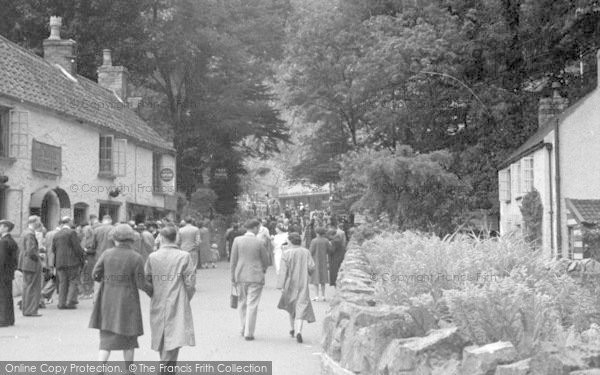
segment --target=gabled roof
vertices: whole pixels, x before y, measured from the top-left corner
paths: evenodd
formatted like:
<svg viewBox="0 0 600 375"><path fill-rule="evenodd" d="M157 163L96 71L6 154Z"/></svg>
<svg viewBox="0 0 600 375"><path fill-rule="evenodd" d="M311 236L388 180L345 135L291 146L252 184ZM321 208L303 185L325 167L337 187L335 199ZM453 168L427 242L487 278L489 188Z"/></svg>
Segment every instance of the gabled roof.
<svg viewBox="0 0 600 375"><path fill-rule="evenodd" d="M590 199L584 200L570 199L566 199L566 204L569 209L573 215L579 223L592 224L596 224L600 223L600 199Z"/></svg>
<svg viewBox="0 0 600 375"><path fill-rule="evenodd" d="M550 118L543 123L539 125L538 130L523 144L512 153L500 164L499 169L503 169L510 164L529 154L537 149L542 145L546 136L554 129L554 125L556 121L560 124L564 119L574 112L588 99L596 92L596 88L559 114Z"/></svg>
<svg viewBox="0 0 600 375"><path fill-rule="evenodd" d="M0 36L0 94L25 102L68 116L113 132L149 146L149 148L172 152L174 150L171 144L165 140L133 111L128 108L126 104L119 100L115 93L82 76L70 77L58 68L35 54Z"/></svg>

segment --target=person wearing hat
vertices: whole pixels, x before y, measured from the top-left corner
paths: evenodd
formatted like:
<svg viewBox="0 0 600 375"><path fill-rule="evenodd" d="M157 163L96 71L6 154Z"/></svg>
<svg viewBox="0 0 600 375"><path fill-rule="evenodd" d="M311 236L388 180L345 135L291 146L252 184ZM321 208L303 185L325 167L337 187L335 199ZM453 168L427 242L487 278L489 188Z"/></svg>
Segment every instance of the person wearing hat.
<svg viewBox="0 0 600 375"><path fill-rule="evenodd" d="M0 220L0 327L4 327L14 325L15 320L14 311L13 290L12 285L15 271L17 267L18 259L18 245L11 236L10 233L14 227L13 223L7 220Z"/></svg>
<svg viewBox="0 0 600 375"><path fill-rule="evenodd" d="M50 267L55 267L59 281L58 290L59 297L58 309L75 309L79 290L80 274L85 262L85 253L75 230L71 229L71 225L72 221L70 217L63 217L60 222L61 228L54 236L51 251L54 255L53 260L55 264L49 264Z"/></svg>
<svg viewBox="0 0 600 375"><path fill-rule="evenodd" d="M193 317L190 302L195 292L196 276L196 262L191 253L177 246L177 228L173 226L168 226L160 230L161 242L160 249L150 254L145 265L146 280L152 285L152 292L150 308L151 348L160 353L160 360L168 366L175 365L181 346L195 346ZM173 277L164 277L169 274Z"/></svg>
<svg viewBox="0 0 600 375"><path fill-rule="evenodd" d="M127 224L120 224L115 227L112 238L116 246L103 252L96 264L92 274L95 281L100 282L100 287L95 299L89 327L100 330L100 344L99 361L106 363L112 350L123 350L124 360L129 364L133 361L134 349L139 347L137 339L143 334L143 327L138 288L151 295L151 285L145 282L143 257L133 249L135 238L134 230Z"/></svg>

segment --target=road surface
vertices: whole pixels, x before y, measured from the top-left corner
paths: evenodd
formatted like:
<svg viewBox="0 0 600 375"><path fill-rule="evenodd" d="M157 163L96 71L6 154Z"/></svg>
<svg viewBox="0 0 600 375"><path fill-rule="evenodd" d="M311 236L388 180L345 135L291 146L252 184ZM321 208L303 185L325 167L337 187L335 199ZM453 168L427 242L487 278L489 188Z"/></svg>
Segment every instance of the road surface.
<svg viewBox="0 0 600 375"><path fill-rule="evenodd" d="M181 348L179 359L194 361L228 361L261 360L273 362L273 375L311 375L320 373L320 338L322 323L327 307L326 302L312 302L318 322L304 326L304 344L299 344L289 336L289 320L286 312L276 309L280 294L275 288L276 278L272 266L267 273L266 284L261 299L255 336L255 341L245 341L240 334L240 325L237 312L229 307L230 284L229 279L229 263L220 262L216 269L198 270L197 279L197 291L192 301L196 346ZM92 300L81 300L77 310L58 310L56 306L57 295L53 304L39 311L44 316L36 318L24 318L17 310L15 326L0 329L0 360L17 360L96 361L99 339L97 330L87 328L92 308ZM135 351L135 360L158 360L158 354L150 349L149 298L142 292L141 301L145 334L139 338L140 348ZM111 360L122 360L122 352L112 352ZM334 292L330 288L329 295Z"/></svg>

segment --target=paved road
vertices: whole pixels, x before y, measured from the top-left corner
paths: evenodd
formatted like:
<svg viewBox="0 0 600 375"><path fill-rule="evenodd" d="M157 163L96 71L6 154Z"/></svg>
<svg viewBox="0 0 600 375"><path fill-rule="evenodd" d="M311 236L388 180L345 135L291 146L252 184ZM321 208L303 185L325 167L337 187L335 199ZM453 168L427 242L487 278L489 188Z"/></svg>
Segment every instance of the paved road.
<svg viewBox="0 0 600 375"><path fill-rule="evenodd" d="M280 292L274 288L276 280L273 268L269 269L260 305L255 341L247 342L239 334L240 327L237 311L229 309L229 264L223 262L218 264L218 269L198 270L197 291L192 302L197 346L183 348L180 353L180 360L260 360L273 361L273 375L311 375L319 373L320 359L320 338L322 323L327 307L325 302L312 302L318 322L304 326L304 344L299 344L289 336L289 321L286 313L276 308ZM40 311L44 316L37 318L23 318L18 312L16 326L0 329L0 356L2 360L97 360L98 331L87 328L92 305L90 300L83 300L78 310L57 310L55 303ZM141 299L145 333L139 340L140 347L135 354L136 360L158 360L157 353L150 349L149 300L144 294ZM122 360L122 353L114 352L110 360ZM327 290L330 295L334 290Z"/></svg>

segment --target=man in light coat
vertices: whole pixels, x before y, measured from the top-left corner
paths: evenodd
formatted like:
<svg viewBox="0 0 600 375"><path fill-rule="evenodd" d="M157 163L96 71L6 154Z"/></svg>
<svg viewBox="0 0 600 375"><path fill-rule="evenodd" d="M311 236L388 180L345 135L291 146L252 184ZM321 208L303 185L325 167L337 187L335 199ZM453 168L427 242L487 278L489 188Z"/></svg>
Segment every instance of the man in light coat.
<svg viewBox="0 0 600 375"><path fill-rule="evenodd" d="M197 267L199 258L199 254L201 243L201 233L200 229L193 224L193 218L189 216L185 218L185 225L179 229L179 236L177 242L181 250L188 252L190 255L195 268Z"/></svg>
<svg viewBox="0 0 600 375"><path fill-rule="evenodd" d="M171 373L162 366L175 366L179 351L182 346L195 346L193 319L190 302L195 292L196 272L196 266L189 252L179 249L176 244L177 238L177 228L173 226L167 226L160 231L161 241L160 249L150 254L145 266L145 272L147 281L151 286L150 324L151 328L151 347L160 353L161 365L161 374Z"/></svg>
<svg viewBox="0 0 600 375"><path fill-rule="evenodd" d="M232 283L237 287L239 303L238 307L242 328L242 335L249 341L253 340L257 316L258 306L265 280L265 273L269 263L269 255L263 242L256 237L261 223L257 220L249 220L245 225L247 232L242 236L236 237L233 242L230 266Z"/></svg>
<svg viewBox="0 0 600 375"><path fill-rule="evenodd" d="M28 223L28 228L23 232L18 265L18 269L22 271L23 275L23 283L22 304L23 316L30 317L39 317L38 310L41 298L42 268L40 257L39 245L36 237L35 232L40 229L42 225L39 216L29 216Z"/></svg>

